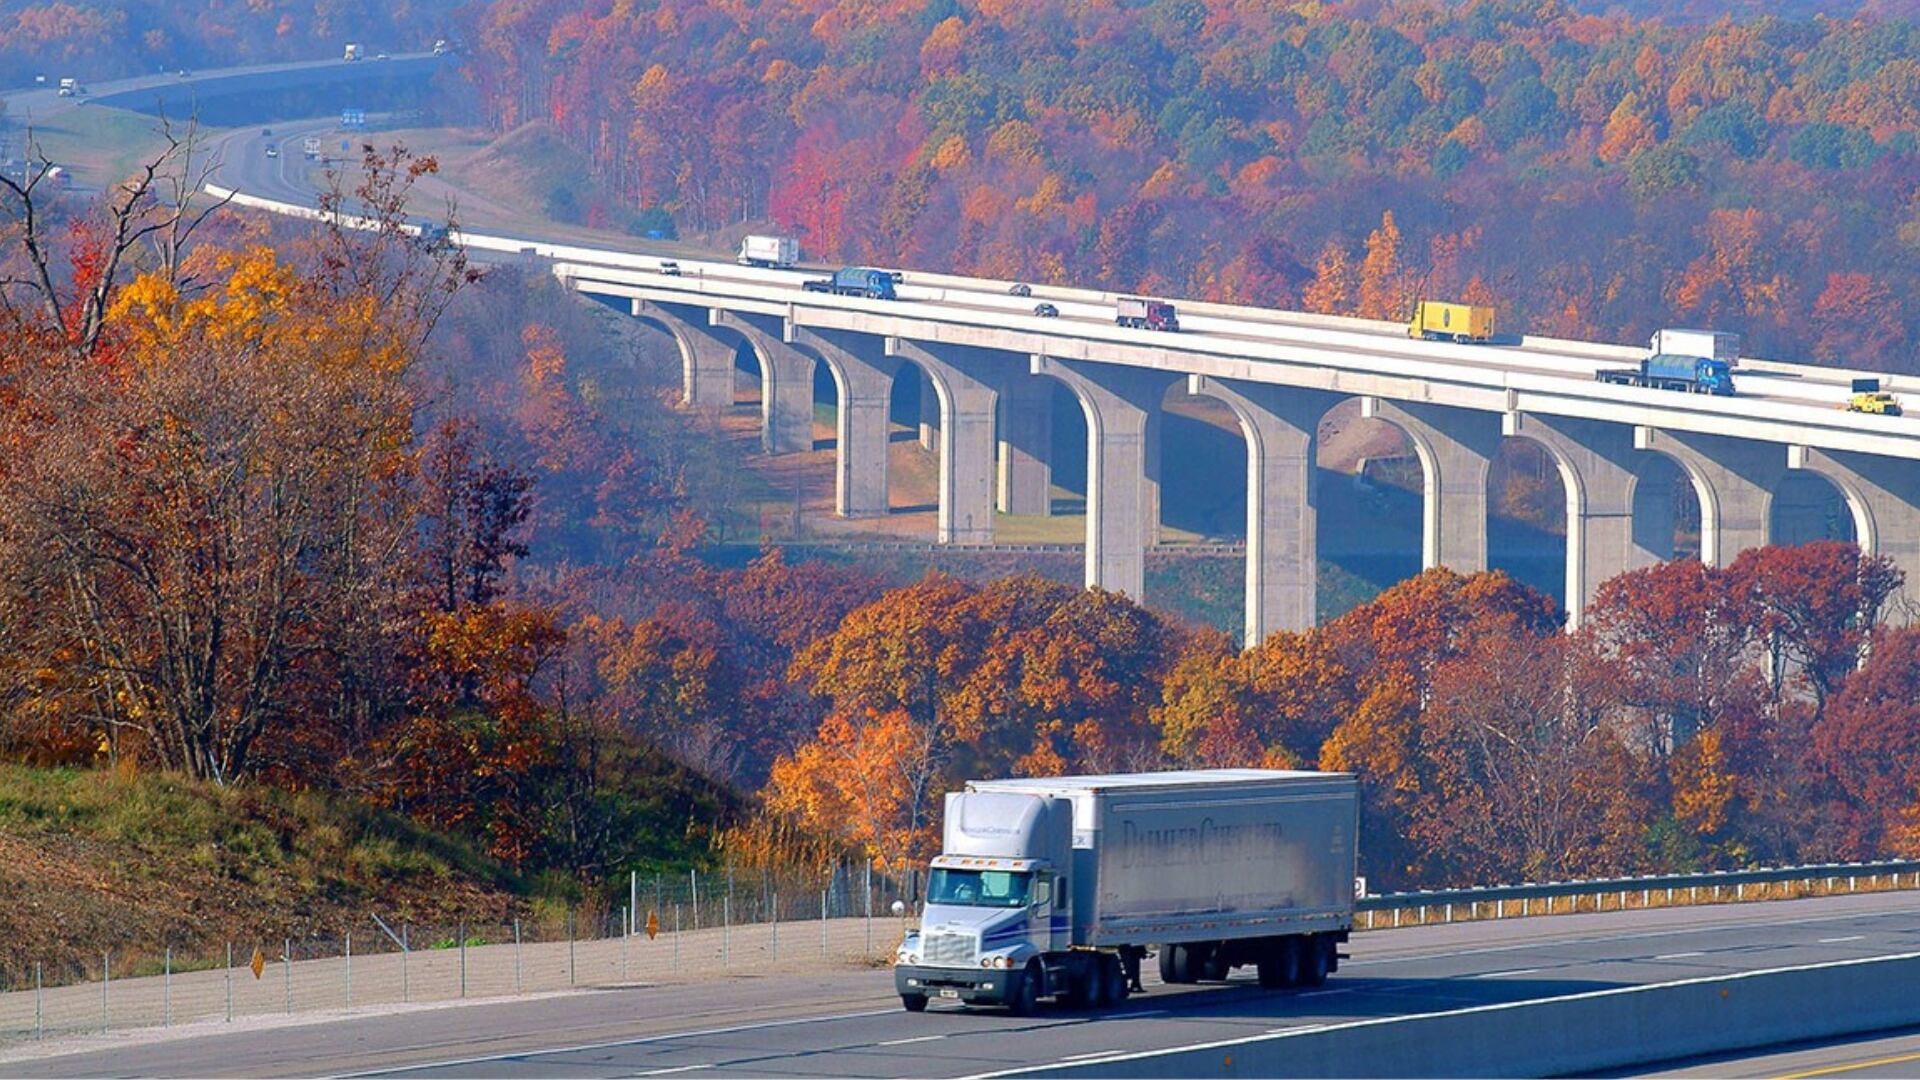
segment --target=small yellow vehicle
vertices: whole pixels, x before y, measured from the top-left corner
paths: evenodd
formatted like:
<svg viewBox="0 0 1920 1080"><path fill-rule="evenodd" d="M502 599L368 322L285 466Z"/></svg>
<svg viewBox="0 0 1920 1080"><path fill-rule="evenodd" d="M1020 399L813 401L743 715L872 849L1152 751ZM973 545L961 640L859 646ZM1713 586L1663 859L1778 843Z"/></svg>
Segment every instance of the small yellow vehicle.
<svg viewBox="0 0 1920 1080"><path fill-rule="evenodd" d="M1884 417L1896 417L1901 414L1901 400L1883 390L1869 390L1847 398L1847 412L1852 413L1875 413Z"/></svg>
<svg viewBox="0 0 1920 1080"><path fill-rule="evenodd" d="M1440 301L1423 300L1418 302L1408 328L1409 337L1430 340L1485 343L1493 337L1495 320L1493 307Z"/></svg>

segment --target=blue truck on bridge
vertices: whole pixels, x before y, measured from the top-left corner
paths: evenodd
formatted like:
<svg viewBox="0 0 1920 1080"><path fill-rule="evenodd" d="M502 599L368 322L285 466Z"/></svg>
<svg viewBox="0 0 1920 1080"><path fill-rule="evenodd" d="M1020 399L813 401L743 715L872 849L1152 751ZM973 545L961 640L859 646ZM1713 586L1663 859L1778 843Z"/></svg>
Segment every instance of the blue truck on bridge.
<svg viewBox="0 0 1920 1080"><path fill-rule="evenodd" d="M1689 356L1659 354L1642 359L1635 368L1601 370L1595 374L1598 381L1618 385L1638 386L1730 397L1735 392L1730 365L1723 360Z"/></svg>
<svg viewBox="0 0 1920 1080"><path fill-rule="evenodd" d="M809 280L802 284L805 291L888 300L897 299L894 275L889 271L864 267L846 267L834 272L830 278Z"/></svg>

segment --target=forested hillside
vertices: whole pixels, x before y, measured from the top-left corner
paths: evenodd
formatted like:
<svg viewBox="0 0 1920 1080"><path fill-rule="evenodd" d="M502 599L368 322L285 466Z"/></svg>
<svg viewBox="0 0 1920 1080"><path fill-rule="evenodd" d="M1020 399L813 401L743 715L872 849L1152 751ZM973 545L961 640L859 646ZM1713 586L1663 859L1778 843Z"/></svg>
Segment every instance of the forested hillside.
<svg viewBox="0 0 1920 1080"><path fill-rule="evenodd" d="M1908 368L1920 325L1920 156L1920 27L1906 6L1736 5L1739 15L1706 20L1707 4L1579 5L1553 0L1315 3L909 0L896 2L497 0L471 9L469 74L493 128L548 119L589 159L612 203L587 208L587 219L610 223L643 208L665 208L685 233L709 233L771 217L821 256L1375 315L1403 315L1415 293L1492 298L1511 330L1637 341L1662 324L1709 324L1746 333L1749 355L1809 356L1888 370Z"/></svg>
<svg viewBox="0 0 1920 1080"><path fill-rule="evenodd" d="M363 42L369 49L399 52L425 49L452 32L457 0L192 0L178 3L147 0L0 0L0 86L12 88L39 74L90 81L181 69L338 57L346 41Z"/></svg>

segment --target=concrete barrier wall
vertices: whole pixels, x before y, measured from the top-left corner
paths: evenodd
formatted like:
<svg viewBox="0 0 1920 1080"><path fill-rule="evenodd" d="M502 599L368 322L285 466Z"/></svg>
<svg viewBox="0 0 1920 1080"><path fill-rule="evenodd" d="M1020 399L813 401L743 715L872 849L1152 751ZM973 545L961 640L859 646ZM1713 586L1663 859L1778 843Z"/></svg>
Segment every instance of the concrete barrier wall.
<svg viewBox="0 0 1920 1080"><path fill-rule="evenodd" d="M1376 1020L997 1074L1042 1077L1290 1077L1549 1076L1611 1069L1791 1042L1876 1031L1920 1024L1920 953L1899 956L1758 971L1728 977L1688 980L1416 1016Z"/></svg>

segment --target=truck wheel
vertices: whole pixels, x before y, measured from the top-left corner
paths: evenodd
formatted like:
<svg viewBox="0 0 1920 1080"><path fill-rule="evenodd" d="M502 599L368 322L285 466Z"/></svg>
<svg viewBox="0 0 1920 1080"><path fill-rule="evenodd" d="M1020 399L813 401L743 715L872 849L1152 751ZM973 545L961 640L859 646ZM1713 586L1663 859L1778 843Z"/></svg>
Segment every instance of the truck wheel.
<svg viewBox="0 0 1920 1080"><path fill-rule="evenodd" d="M1329 974L1330 948L1332 942L1317 935L1308 935L1304 940L1303 956L1300 971L1300 985L1308 987L1317 987L1324 984Z"/></svg>
<svg viewBox="0 0 1920 1080"><path fill-rule="evenodd" d="M1280 989L1296 985L1300 979L1301 953L1299 938L1290 936L1273 942L1262 955L1257 966L1259 983L1263 988Z"/></svg>
<svg viewBox="0 0 1920 1080"><path fill-rule="evenodd" d="M1179 946L1168 944L1159 947L1157 960L1160 979L1164 984L1173 985L1178 982L1175 964L1175 951Z"/></svg>
<svg viewBox="0 0 1920 1080"><path fill-rule="evenodd" d="M901 1002L906 1011L914 1013L924 1012L928 1005L929 999L924 995L901 995Z"/></svg>
<svg viewBox="0 0 1920 1080"><path fill-rule="evenodd" d="M1064 986L1055 994L1055 1000L1065 1008L1074 1009L1087 1008L1094 998L1098 980L1097 969L1086 965L1069 965L1063 972Z"/></svg>
<svg viewBox="0 0 1920 1080"><path fill-rule="evenodd" d="M1167 947L1171 956L1172 976L1168 981L1177 984L1190 984L1195 982L1197 977L1194 961L1194 950L1191 945L1181 944Z"/></svg>
<svg viewBox="0 0 1920 1080"><path fill-rule="evenodd" d="M1224 950L1216 946L1207 950L1204 959L1198 964L1196 974L1198 979L1209 981L1224 981L1229 977L1231 969L1226 962Z"/></svg>
<svg viewBox="0 0 1920 1080"><path fill-rule="evenodd" d="M1008 1007L1015 1016L1032 1016L1037 1010L1040 986L1044 974L1038 962L1030 962L1022 972L1018 980L1010 989Z"/></svg>
<svg viewBox="0 0 1920 1080"><path fill-rule="evenodd" d="M1116 1006L1125 1002L1129 996L1129 988L1123 964L1117 955L1108 954L1103 956L1099 971L1103 987L1103 995L1106 1006Z"/></svg>

